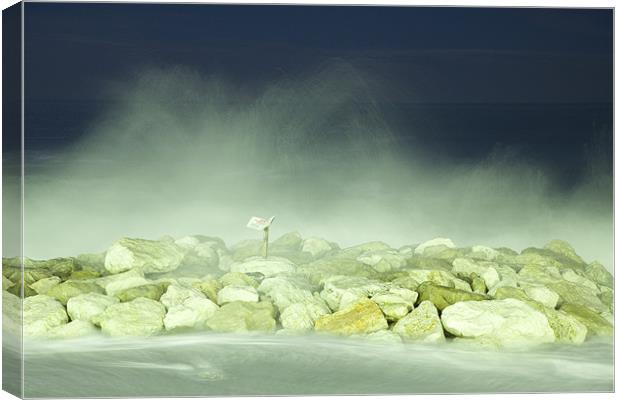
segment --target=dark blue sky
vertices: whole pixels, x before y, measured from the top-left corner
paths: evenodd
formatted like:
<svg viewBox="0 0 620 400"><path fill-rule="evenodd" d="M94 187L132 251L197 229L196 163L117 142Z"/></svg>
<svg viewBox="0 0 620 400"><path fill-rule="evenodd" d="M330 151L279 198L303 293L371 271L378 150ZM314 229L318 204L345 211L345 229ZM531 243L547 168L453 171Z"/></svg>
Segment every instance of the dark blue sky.
<svg viewBox="0 0 620 400"><path fill-rule="evenodd" d="M612 102L612 45L613 17L612 10L382 7L242 6L126 4L90 4L26 3L26 75L27 99L95 99L107 96L102 90L108 82L122 80L148 66L186 65L207 74L218 73L247 85L257 85L280 76L302 73L332 58L342 59L378 78L387 77L399 89L392 92L386 87L390 101L440 102Z"/></svg>

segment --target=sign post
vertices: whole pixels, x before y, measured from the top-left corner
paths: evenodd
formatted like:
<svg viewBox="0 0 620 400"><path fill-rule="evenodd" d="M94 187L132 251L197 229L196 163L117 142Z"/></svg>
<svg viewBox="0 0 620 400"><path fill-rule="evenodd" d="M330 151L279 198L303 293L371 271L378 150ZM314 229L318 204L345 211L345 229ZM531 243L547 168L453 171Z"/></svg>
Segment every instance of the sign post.
<svg viewBox="0 0 620 400"><path fill-rule="evenodd" d="M256 230L265 232L264 233L263 255L266 259L268 256L269 228L275 217L275 215L267 219L259 217L252 217L247 224L247 227Z"/></svg>

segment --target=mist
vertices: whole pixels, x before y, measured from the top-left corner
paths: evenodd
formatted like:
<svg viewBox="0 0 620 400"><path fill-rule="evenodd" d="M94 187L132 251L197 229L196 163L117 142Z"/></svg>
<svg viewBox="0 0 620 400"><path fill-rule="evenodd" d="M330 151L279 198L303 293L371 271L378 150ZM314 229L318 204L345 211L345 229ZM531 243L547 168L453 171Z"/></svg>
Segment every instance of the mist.
<svg viewBox="0 0 620 400"><path fill-rule="evenodd" d="M259 238L259 234L244 227L250 216L277 216L272 231L273 238L290 231L299 231L304 237L319 236L346 246L378 239L394 247L418 243L438 236L449 237L459 246L479 244L510 247L518 251L531 245L540 247L553 238L567 240L587 262L598 260L613 271L612 178L599 146L594 141L583 164L586 172L577 185L567 188L558 186L551 171L524 158L518 149L498 146L481 161L456 160L425 145L425 131L401 132L382 114L386 94L377 92L381 79L343 62L334 62L303 74L285 76L252 86L220 76L206 76L186 67L145 69L121 82L114 82L104 89L120 100L95 119L82 137L58 153L48 154L26 166L25 213L25 256L33 258L46 258L105 250L111 243L122 236L152 238L170 235L177 237L198 233L222 237L230 245L242 239Z"/></svg>

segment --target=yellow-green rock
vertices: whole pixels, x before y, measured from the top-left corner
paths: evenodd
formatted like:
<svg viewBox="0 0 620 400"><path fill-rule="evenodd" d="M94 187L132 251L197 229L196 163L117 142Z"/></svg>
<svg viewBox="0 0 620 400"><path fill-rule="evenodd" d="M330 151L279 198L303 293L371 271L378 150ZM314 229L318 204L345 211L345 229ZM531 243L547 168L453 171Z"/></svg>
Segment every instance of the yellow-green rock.
<svg viewBox="0 0 620 400"><path fill-rule="evenodd" d="M485 295L443 286L436 285L430 282L424 282L418 287L417 292L419 293L418 304L426 300L430 301L437 309L442 310L447 307L458 302L469 301L480 301L489 299L489 297Z"/></svg>
<svg viewBox="0 0 620 400"><path fill-rule="evenodd" d="M374 302L368 299L364 299L347 306L341 310L333 314L325 315L317 319L315 326L315 331L325 332L342 335L346 335L375 332L383 329L387 329L388 324L379 306Z"/></svg>
<svg viewBox="0 0 620 400"><path fill-rule="evenodd" d="M47 294L61 302L65 306L68 300L73 297L86 293L104 293L104 290L98 285L92 282L78 281L67 281L53 287Z"/></svg>
<svg viewBox="0 0 620 400"><path fill-rule="evenodd" d="M117 293L115 297L118 297L121 302L126 302L131 301L137 298L142 297L158 301L164 293L164 285L158 284L148 284L127 289Z"/></svg>
<svg viewBox="0 0 620 400"><path fill-rule="evenodd" d="M206 279L199 282L196 282L191 285L194 288L200 291L208 298L213 302L217 302L217 294L222 287L222 284L215 279L209 278L211 279Z"/></svg>
<svg viewBox="0 0 620 400"><path fill-rule="evenodd" d="M562 305L560 309L575 318L587 327L588 331L588 336L613 336L613 326L603 317L592 310L582 305L566 303Z"/></svg>

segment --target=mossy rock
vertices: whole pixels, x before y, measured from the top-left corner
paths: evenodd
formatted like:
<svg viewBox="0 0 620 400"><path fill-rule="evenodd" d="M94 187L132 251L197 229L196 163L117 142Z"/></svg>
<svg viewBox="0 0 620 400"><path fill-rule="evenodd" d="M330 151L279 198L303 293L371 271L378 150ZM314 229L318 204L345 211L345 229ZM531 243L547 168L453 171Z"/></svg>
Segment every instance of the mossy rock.
<svg viewBox="0 0 620 400"><path fill-rule="evenodd" d="M116 298L117 296L121 302L128 302L141 297L147 298L152 300L159 301L159 300L165 291L164 285L160 284L149 284L135 287L124 290L116 294Z"/></svg>
<svg viewBox="0 0 620 400"><path fill-rule="evenodd" d="M86 293L96 293L103 294L104 292L101 286L91 282L81 281L67 281L53 287L47 294L47 295L56 299L64 305L66 305L68 300L73 297Z"/></svg>
<svg viewBox="0 0 620 400"><path fill-rule="evenodd" d="M442 310L450 305L460 302L467 301L481 301L490 299L490 297L482 294L470 292L463 290L436 285L430 282L423 282L417 289L419 296L416 304L420 304L422 301L429 300L437 309Z"/></svg>
<svg viewBox="0 0 620 400"><path fill-rule="evenodd" d="M566 303L561 306L559 309L574 317L588 328L588 336L613 336L613 326L603 317L594 311L584 306L576 304Z"/></svg>

